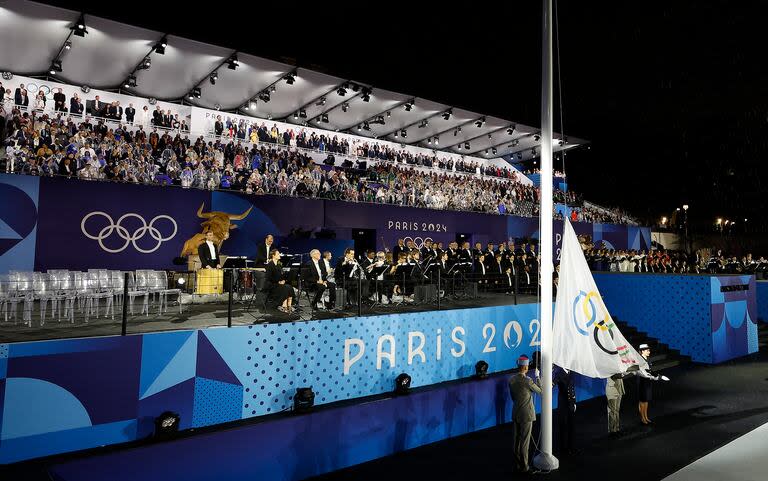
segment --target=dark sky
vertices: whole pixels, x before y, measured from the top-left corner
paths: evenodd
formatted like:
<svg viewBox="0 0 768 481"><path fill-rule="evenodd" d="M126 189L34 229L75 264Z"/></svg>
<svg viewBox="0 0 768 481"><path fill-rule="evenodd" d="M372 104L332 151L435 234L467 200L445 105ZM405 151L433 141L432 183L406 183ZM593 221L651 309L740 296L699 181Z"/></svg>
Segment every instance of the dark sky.
<svg viewBox="0 0 768 481"><path fill-rule="evenodd" d="M591 148L569 153L566 166L570 187L598 203L625 207L637 215L656 219L687 202L692 220L707 226L717 217L748 218L756 225L767 207L762 186L768 151L768 69L766 65L766 8L759 2L712 1L618 2L560 0L559 13L561 71L565 133L592 141ZM480 3L442 3L429 7L412 2L377 3L378 11L358 1L309 7L301 3L259 2L250 7L240 2L226 2L210 7L137 1L83 5L87 2L48 2L116 20L275 59L289 58L299 66L316 69L388 89L531 125L540 124L540 89L541 3L529 0L498 6Z"/></svg>

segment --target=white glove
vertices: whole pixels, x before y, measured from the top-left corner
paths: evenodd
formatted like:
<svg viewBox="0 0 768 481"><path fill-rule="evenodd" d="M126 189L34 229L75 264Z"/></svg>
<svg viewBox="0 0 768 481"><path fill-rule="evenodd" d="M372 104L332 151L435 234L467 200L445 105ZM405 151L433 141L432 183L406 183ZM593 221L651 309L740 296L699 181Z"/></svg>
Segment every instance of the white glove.
<svg viewBox="0 0 768 481"><path fill-rule="evenodd" d="M535 377L538 378L540 377L540 373L539 369L535 369Z"/></svg>
<svg viewBox="0 0 768 481"><path fill-rule="evenodd" d="M662 375L661 378L661 380L666 381L670 381L670 379L666 376Z"/></svg>

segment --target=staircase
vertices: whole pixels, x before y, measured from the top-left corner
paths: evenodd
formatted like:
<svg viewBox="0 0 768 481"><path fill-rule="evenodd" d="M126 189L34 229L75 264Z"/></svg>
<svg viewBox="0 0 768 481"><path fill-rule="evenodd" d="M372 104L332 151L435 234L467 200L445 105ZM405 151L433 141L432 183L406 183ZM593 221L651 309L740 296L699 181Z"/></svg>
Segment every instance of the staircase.
<svg viewBox="0 0 768 481"><path fill-rule="evenodd" d="M683 355L677 350L671 348L667 345L662 343L643 332L614 317L614 321L624 336L635 349L641 344L648 344L651 350L650 362L652 362L654 371L659 371L680 365L691 361L690 357ZM761 330L761 342L768 343L768 325L761 325L766 330Z"/></svg>
<svg viewBox="0 0 768 481"><path fill-rule="evenodd" d="M763 351L768 349L768 324L762 322L758 322L758 341L759 351Z"/></svg>

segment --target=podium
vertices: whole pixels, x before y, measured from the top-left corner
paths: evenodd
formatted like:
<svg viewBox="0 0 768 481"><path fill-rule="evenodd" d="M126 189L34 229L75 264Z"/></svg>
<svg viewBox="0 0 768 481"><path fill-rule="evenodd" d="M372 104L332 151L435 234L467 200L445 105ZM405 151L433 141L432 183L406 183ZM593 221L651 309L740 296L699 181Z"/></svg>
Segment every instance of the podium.
<svg viewBox="0 0 768 481"><path fill-rule="evenodd" d="M204 268L198 270L196 274L196 285L195 294L223 294L223 275L224 271L221 269L210 269Z"/></svg>

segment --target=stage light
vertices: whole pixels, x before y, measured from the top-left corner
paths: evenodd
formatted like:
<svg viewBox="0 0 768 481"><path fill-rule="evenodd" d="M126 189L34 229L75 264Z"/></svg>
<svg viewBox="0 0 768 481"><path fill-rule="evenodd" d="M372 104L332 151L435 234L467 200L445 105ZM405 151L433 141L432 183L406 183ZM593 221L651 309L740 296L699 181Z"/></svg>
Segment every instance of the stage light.
<svg viewBox="0 0 768 481"><path fill-rule="evenodd" d="M151 67L151 58L150 56L146 56L143 60L141 64L139 65L138 69L145 70L149 70Z"/></svg>
<svg viewBox="0 0 768 481"><path fill-rule="evenodd" d="M158 43L156 43L153 49L157 54L164 55L165 53L166 48L168 44L167 37L164 36Z"/></svg>
<svg viewBox="0 0 768 481"><path fill-rule="evenodd" d="M428 145L431 145L432 144L432 140L430 137L428 140Z"/></svg>
<svg viewBox="0 0 768 481"><path fill-rule="evenodd" d="M399 132L397 131L394 132L394 137L397 138L399 137Z"/></svg>
<svg viewBox="0 0 768 481"><path fill-rule="evenodd" d="M311 386L309 387L303 387L297 388L294 397L294 412L307 412L313 407L315 395L313 391Z"/></svg>
<svg viewBox="0 0 768 481"><path fill-rule="evenodd" d="M214 106L215 110L219 111L221 109L221 105L218 103L214 104Z"/></svg>
<svg viewBox="0 0 768 481"><path fill-rule="evenodd" d="M358 92L360 89L360 85L353 83L351 84L351 88L354 92ZM350 88L350 84L346 84L345 86L346 88Z"/></svg>
<svg viewBox="0 0 768 481"><path fill-rule="evenodd" d="M523 155L522 152L518 152L520 153L517 153L517 156L518 160L522 160L523 159Z"/></svg>
<svg viewBox="0 0 768 481"><path fill-rule="evenodd" d="M469 150L470 148L470 142L465 142L464 146L465 148L465 149Z"/></svg>
<svg viewBox="0 0 768 481"><path fill-rule="evenodd" d="M302 109L299 112L299 117L302 118L307 118L307 115L306 110Z"/></svg>
<svg viewBox="0 0 768 481"><path fill-rule="evenodd" d="M668 219L666 218L668 217L662 217L661 222L662 225L665 225L666 224Z"/></svg>
<svg viewBox="0 0 768 481"><path fill-rule="evenodd" d="M402 373L396 377L395 382L395 386L394 393L400 395L409 393L411 382L411 377L406 373Z"/></svg>
<svg viewBox="0 0 768 481"><path fill-rule="evenodd" d="M481 360L476 363L475 368L475 377L481 379L485 378L489 375L487 373L489 367L488 363L482 360Z"/></svg>
<svg viewBox="0 0 768 481"><path fill-rule="evenodd" d="M508 135L513 135L516 129L516 127L517 126L513 125L509 127L506 132L507 132Z"/></svg>
<svg viewBox="0 0 768 481"><path fill-rule="evenodd" d="M387 111L386 114L387 118L390 118L391 116L391 111Z"/></svg>
<svg viewBox="0 0 768 481"><path fill-rule="evenodd" d="M534 137L534 141L538 142L540 139L540 135L538 134L534 134L533 139Z"/></svg>
<svg viewBox="0 0 768 481"><path fill-rule="evenodd" d="M133 88L137 86L137 81L136 76L132 74L128 76L124 85L125 88Z"/></svg>
<svg viewBox="0 0 768 481"><path fill-rule="evenodd" d="M347 90L344 86L340 86L336 91L336 93L340 96L345 96L347 92Z"/></svg>
<svg viewBox="0 0 768 481"><path fill-rule="evenodd" d="M457 146L457 148L458 150L462 150L462 145L460 142Z"/></svg>
<svg viewBox="0 0 768 481"><path fill-rule="evenodd" d="M369 102L372 92L373 91L369 88L364 88L361 97L364 102Z"/></svg>
<svg viewBox="0 0 768 481"><path fill-rule="evenodd" d="M216 85L215 84L218 79L218 76L217 71L215 71L210 75L209 80L212 85Z"/></svg>
<svg viewBox="0 0 768 481"><path fill-rule="evenodd" d="M266 103L270 101L271 97L270 92L266 90L261 92L260 92L258 96L259 99Z"/></svg>
<svg viewBox="0 0 768 481"><path fill-rule="evenodd" d="M444 120L448 120L451 118L452 112L451 110L446 110L442 115L442 116Z"/></svg>
<svg viewBox="0 0 768 481"><path fill-rule="evenodd" d="M65 50L70 50L72 46L72 42L70 41L66 41L64 45Z"/></svg>
<svg viewBox="0 0 768 481"><path fill-rule="evenodd" d="M329 118L327 114L322 114L321 117L321 122L325 123L329 123Z"/></svg>
<svg viewBox="0 0 768 481"><path fill-rule="evenodd" d="M239 66L239 62L236 54L233 54L227 61L228 65L228 69L232 70L236 70Z"/></svg>
<svg viewBox="0 0 768 481"><path fill-rule="evenodd" d="M429 124L429 123L428 119L423 119L418 126L418 128L424 128L428 126Z"/></svg>
<svg viewBox="0 0 768 481"><path fill-rule="evenodd" d="M687 211L689 207L690 206L686 204L682 206L684 211Z"/></svg>
<svg viewBox="0 0 768 481"><path fill-rule="evenodd" d="M435 137L434 140L435 145L439 145L439 137Z"/></svg>
<svg viewBox="0 0 768 481"><path fill-rule="evenodd" d="M201 88L200 87L196 87L192 89L191 94L192 95L196 98L198 99L201 98L202 94Z"/></svg>
<svg viewBox="0 0 768 481"><path fill-rule="evenodd" d="M408 137L407 136L407 130L403 129L401 131L401 136L404 138Z"/></svg>
<svg viewBox="0 0 768 481"><path fill-rule="evenodd" d="M367 131L370 131L371 129L369 123L367 121L363 123L363 129Z"/></svg>
<svg viewBox="0 0 768 481"><path fill-rule="evenodd" d="M256 101L252 100L249 103L249 108L252 109L256 109L257 103Z"/></svg>
<svg viewBox="0 0 768 481"><path fill-rule="evenodd" d="M489 150L487 149L485 149L484 154L487 156L489 154Z"/></svg>
<svg viewBox="0 0 768 481"><path fill-rule="evenodd" d="M85 25L84 14L81 14L77 22L72 28L74 35L81 37L84 37L88 32Z"/></svg>
<svg viewBox="0 0 768 481"><path fill-rule="evenodd" d="M180 418L179 414L167 410L155 419L155 430L154 435L158 438L163 438L171 436L178 432L179 428Z"/></svg>
<svg viewBox="0 0 768 481"><path fill-rule="evenodd" d="M717 218L716 220L716 224L718 225L722 224L723 219L721 218Z"/></svg>
<svg viewBox="0 0 768 481"><path fill-rule="evenodd" d="M2 77L3 79L8 81L13 79L13 73L12 73L8 71L3 71L2 73Z"/></svg>
<svg viewBox="0 0 768 481"><path fill-rule="evenodd" d="M362 130L362 126L359 124L358 123L357 130L360 131Z"/></svg>
<svg viewBox="0 0 768 481"><path fill-rule="evenodd" d="M341 108L343 112L347 112L349 108L349 104L345 102L343 104L342 102Z"/></svg>
<svg viewBox="0 0 768 481"><path fill-rule="evenodd" d="M459 132L458 128L457 130L456 128L453 133L454 136L457 136Z"/></svg>
<svg viewBox="0 0 768 481"><path fill-rule="evenodd" d="M295 81L296 74L294 73L288 73L284 78L284 79L288 85L293 85Z"/></svg>
<svg viewBox="0 0 768 481"><path fill-rule="evenodd" d="M412 109L413 105L414 105L412 101L410 102L406 102L404 105L404 107L405 111L410 112Z"/></svg>
<svg viewBox="0 0 768 481"><path fill-rule="evenodd" d="M326 104L326 100L327 100L325 96L324 96L319 99L318 100L315 105L318 106L323 106Z"/></svg>
<svg viewBox="0 0 768 481"><path fill-rule="evenodd" d="M51 65L49 69L50 75L54 75L59 72L62 72L62 62L59 60L54 60Z"/></svg>
<svg viewBox="0 0 768 481"><path fill-rule="evenodd" d="M487 136L487 137L489 140L492 139L492 134L489 133Z"/></svg>
<svg viewBox="0 0 768 481"><path fill-rule="evenodd" d="M184 286L185 282L186 282L184 278L183 277L179 277L177 280L177 284L180 286Z"/></svg>
<svg viewBox="0 0 768 481"><path fill-rule="evenodd" d="M485 119L483 118L482 118L475 121L475 125L479 128L482 128L485 123Z"/></svg>
<svg viewBox="0 0 768 481"><path fill-rule="evenodd" d="M495 147L491 149L492 154L495 155L497 154L497 150Z"/></svg>
<svg viewBox="0 0 768 481"><path fill-rule="evenodd" d="M296 121L299 117L299 116L298 112L294 112L293 117Z"/></svg>

